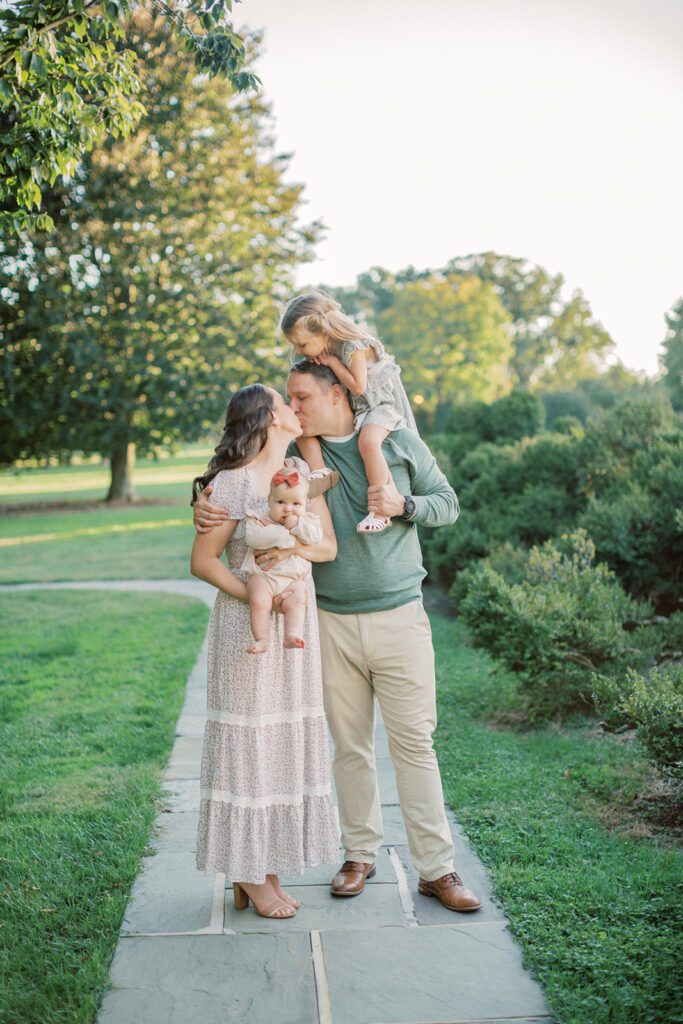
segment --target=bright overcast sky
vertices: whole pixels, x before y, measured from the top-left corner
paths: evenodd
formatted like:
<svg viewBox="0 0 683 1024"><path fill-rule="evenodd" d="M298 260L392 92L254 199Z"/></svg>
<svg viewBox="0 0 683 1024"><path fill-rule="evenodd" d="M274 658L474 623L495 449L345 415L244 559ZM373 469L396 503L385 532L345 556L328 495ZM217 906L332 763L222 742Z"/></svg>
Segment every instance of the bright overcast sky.
<svg viewBox="0 0 683 1024"><path fill-rule="evenodd" d="M257 66L275 115L277 150L294 153L287 179L305 182L306 219L322 218L328 229L316 262L301 269L298 284L348 285L369 266L437 268L454 256L489 250L524 257L566 277L566 293L580 287L617 345L617 354L627 366L654 372L665 329L664 314L683 293L683 0L245 0L236 10L238 20L265 30L264 53Z"/></svg>

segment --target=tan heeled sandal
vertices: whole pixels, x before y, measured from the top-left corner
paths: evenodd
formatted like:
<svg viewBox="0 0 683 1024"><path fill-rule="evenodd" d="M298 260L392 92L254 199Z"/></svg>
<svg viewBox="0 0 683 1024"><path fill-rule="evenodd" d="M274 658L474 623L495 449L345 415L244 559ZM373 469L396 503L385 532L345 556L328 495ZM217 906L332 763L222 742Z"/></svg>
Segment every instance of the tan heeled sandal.
<svg viewBox="0 0 683 1024"><path fill-rule="evenodd" d="M287 919L296 916L296 909L284 900L278 898L270 903L262 910L258 907L253 899L239 883L233 882L233 896L235 909L240 910L246 909L251 901L258 915L265 918L278 919ZM284 915L274 913L284 907L292 912Z"/></svg>

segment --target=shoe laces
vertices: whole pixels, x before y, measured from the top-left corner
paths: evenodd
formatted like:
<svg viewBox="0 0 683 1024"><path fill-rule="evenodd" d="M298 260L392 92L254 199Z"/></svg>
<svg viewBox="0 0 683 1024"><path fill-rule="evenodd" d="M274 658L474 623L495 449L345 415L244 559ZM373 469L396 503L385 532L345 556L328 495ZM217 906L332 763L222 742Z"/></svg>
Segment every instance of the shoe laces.
<svg viewBox="0 0 683 1024"><path fill-rule="evenodd" d="M455 884L463 886L462 880L459 875L455 872L451 872L444 876L443 879L444 882L448 881L452 879Z"/></svg>

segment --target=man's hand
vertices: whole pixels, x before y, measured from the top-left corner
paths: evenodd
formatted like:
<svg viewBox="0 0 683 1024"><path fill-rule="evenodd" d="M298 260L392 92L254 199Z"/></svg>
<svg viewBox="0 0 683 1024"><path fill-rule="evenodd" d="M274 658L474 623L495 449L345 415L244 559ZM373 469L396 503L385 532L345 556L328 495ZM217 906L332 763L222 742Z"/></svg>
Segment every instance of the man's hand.
<svg viewBox="0 0 683 1024"><path fill-rule="evenodd" d="M393 517L402 515L405 507L404 497L398 491L392 477L388 484L372 485L368 488L368 511L378 516Z"/></svg>
<svg viewBox="0 0 683 1024"><path fill-rule="evenodd" d="M194 505L193 523L197 532L202 533L208 533L215 526L219 525L229 519L229 510L218 505L212 504L208 501L208 495L212 493L213 488L210 484L203 489Z"/></svg>

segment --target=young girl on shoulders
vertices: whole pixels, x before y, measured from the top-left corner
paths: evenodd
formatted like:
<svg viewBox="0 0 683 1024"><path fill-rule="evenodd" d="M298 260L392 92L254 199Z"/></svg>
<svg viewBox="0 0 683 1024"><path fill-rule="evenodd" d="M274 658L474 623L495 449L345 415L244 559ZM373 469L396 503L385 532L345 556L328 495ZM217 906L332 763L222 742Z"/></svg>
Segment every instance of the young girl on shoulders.
<svg viewBox="0 0 683 1024"><path fill-rule="evenodd" d="M297 355L329 366L342 384L349 390L356 428L359 432L358 444L369 485L384 484L390 480L390 472L381 446L390 432L407 427L417 432L414 416L400 378L401 368L379 340L371 335L344 313L340 304L322 290L313 290L295 297L288 303L279 326ZM314 472L325 468L320 444L315 437L298 437L297 442L301 454ZM365 533L379 533L391 525L391 518L368 514L357 526L357 531Z"/></svg>

